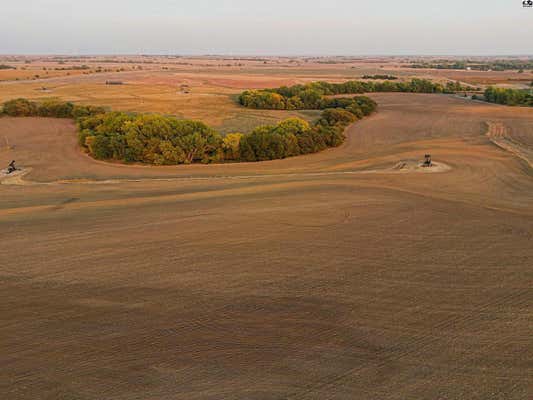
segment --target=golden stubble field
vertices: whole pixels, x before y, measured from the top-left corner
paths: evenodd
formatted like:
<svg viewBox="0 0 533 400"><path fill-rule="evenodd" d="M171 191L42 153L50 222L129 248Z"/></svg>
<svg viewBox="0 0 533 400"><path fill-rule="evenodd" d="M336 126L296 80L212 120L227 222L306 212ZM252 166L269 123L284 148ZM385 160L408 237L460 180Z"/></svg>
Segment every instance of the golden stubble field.
<svg viewBox="0 0 533 400"><path fill-rule="evenodd" d="M10 147L0 148L0 165L14 159L30 171L25 177L0 184L0 316L0 397L8 399L432 399L528 399L532 382L531 305L533 298L533 171L527 161L492 140L530 151L533 135L532 110L476 103L449 96L405 94L375 94L380 111L349 128L345 145L317 154L263 163L170 167L124 166L95 162L79 152L72 122L48 119L0 119L0 141L7 137ZM438 164L449 167L442 172L397 169L398 163L418 161L429 152Z"/></svg>
<svg viewBox="0 0 533 400"><path fill-rule="evenodd" d="M224 132L250 131L257 125L273 123L290 116L295 116L309 120L315 119L319 112L309 111L299 112L261 111L241 108L236 103L236 98L247 85L254 87L271 87L298 82L296 78L270 78L242 75L234 77L230 74L217 74L186 72L144 72L105 74L59 78L38 82L31 81L0 84L0 101L21 97L35 99L58 98L83 104L100 105L116 110L174 115L181 118L198 119ZM106 80L120 80L124 85L106 85Z"/></svg>

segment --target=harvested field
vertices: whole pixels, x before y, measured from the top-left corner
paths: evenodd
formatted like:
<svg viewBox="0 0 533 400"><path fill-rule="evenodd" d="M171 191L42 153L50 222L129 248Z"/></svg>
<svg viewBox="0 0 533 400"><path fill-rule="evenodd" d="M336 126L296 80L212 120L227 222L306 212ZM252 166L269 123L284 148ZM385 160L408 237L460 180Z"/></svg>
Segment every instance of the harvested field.
<svg viewBox="0 0 533 400"><path fill-rule="evenodd" d="M472 102L449 96L380 93L372 96L380 104L378 113L348 128L345 145L316 154L262 163L168 167L127 166L96 162L78 151L74 126L69 120L0 118L0 167L14 158L28 173L13 184L0 183L0 270L1 290L0 397L8 399L113 399L526 399L530 396L533 352L530 339L533 269L533 170L523 159L491 142L489 126L499 125L523 151L530 151L533 135L532 110ZM423 174L415 167L398 172L400 161L411 167L428 152L443 169Z"/></svg>
<svg viewBox="0 0 533 400"><path fill-rule="evenodd" d="M231 75L154 72L125 72L118 74L100 74L52 79L42 82L0 83L0 102L19 97L39 100L55 97L82 104L106 106L115 110L174 115L180 118L199 119L224 132L240 130L247 132L259 125L276 122L288 116L295 116L308 120L314 119L314 115L304 112L294 111L286 114L275 110L264 112L241 108L236 103L235 98L242 90L243 86L262 87L296 83L295 79L266 79L260 76L254 78L244 75L231 79ZM127 84L121 85L105 85L106 80L121 80ZM185 84L190 88L190 93L185 93L179 88ZM44 84L48 90L41 90Z"/></svg>
<svg viewBox="0 0 533 400"><path fill-rule="evenodd" d="M533 144L533 137L523 134L523 132L514 136L508 128L503 123L489 123L487 135L492 142L504 149L509 151L525 161L529 166L533 168L533 147L530 145Z"/></svg>

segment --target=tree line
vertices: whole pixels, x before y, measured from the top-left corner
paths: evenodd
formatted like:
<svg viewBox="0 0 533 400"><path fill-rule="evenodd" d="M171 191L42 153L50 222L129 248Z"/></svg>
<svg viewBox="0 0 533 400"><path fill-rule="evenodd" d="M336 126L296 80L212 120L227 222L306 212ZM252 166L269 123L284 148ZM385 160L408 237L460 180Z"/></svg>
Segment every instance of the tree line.
<svg viewBox="0 0 533 400"><path fill-rule="evenodd" d="M146 163L158 165L248 161L248 162L278 159L321 151L326 148L340 145L344 140L344 130L346 126L371 113L376 109L377 105L372 99L362 96L351 98L328 99L326 105L319 119L311 124L299 118L290 118L277 124L257 127L250 134L232 133L223 136L202 122L190 120L182 120L168 116L105 111L102 107L82 106L56 100L49 100L39 103L23 99L12 100L4 103L0 113L9 116L35 116L65 118L71 118L77 120L79 144L95 159Z"/></svg>
<svg viewBox="0 0 533 400"><path fill-rule="evenodd" d="M376 110L377 105L372 99L362 96L351 98L331 99L328 103L328 107L323 110L319 119L312 124L297 118L290 118L274 126L264 126L256 128L250 134L241 137L239 149L239 161L262 161L318 152L327 148L339 146L345 141L344 131L347 126L364 117L369 115Z"/></svg>
<svg viewBox="0 0 533 400"><path fill-rule="evenodd" d="M488 102L512 106L528 106L533 107L533 90L525 90L505 88L488 87L484 93L484 99Z"/></svg>
<svg viewBox="0 0 533 400"><path fill-rule="evenodd" d="M362 76L362 79L379 80L398 80L398 77L391 75L385 75L377 74L375 75L366 75Z"/></svg>
<svg viewBox="0 0 533 400"><path fill-rule="evenodd" d="M329 100L326 96L349 94L356 94L376 92L399 92L422 93L452 93L471 90L476 88L464 86L457 82L448 82L444 85L440 83L436 83L429 80L415 78L410 81L401 82L391 81L376 82L362 81L349 81L341 83L315 82L303 85L285 86L279 88L245 91L239 97L239 103L245 107L259 109L293 110L306 109L322 109L329 108Z"/></svg>
<svg viewBox="0 0 533 400"><path fill-rule="evenodd" d="M32 101L22 98L6 101L0 111L0 115L4 115L17 117L43 117L64 118L77 119L83 117L105 113L106 109L103 107L76 105L70 102L65 102L55 99L50 99L39 102Z"/></svg>
<svg viewBox="0 0 533 400"><path fill-rule="evenodd" d="M523 71L529 69L533 70L533 60L498 60L482 62L469 60L451 61L443 60L443 61L435 63L426 62L414 63L410 65L410 68L419 69L440 69L447 70L451 69L460 70L466 70L468 69L480 71L497 71L514 70Z"/></svg>

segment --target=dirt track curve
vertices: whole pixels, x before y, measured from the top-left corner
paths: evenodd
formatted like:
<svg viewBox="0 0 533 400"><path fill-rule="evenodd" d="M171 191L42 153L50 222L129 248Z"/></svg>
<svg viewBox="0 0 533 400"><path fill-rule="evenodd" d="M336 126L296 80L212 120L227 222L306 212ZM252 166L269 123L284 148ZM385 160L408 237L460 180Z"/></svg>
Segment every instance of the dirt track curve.
<svg viewBox="0 0 533 400"><path fill-rule="evenodd" d="M0 166L14 159L29 172L15 184L0 184L0 366L0 399L80 399L85 400L188 399L529 399L533 374L531 336L533 288L533 171L528 160L533 144L533 112L529 109L475 103L447 96L403 94L376 94L380 112L350 127L345 145L314 155L256 164L163 167L123 166L96 162L77 151L74 126L68 121L40 119L0 119ZM411 167L427 153L446 168L439 173L397 172L400 161Z"/></svg>

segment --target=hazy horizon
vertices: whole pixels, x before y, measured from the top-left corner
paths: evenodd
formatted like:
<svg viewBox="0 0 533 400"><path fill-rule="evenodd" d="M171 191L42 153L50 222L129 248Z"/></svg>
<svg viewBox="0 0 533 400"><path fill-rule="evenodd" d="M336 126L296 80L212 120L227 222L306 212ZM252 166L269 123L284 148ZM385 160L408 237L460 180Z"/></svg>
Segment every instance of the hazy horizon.
<svg viewBox="0 0 533 400"><path fill-rule="evenodd" d="M523 56L532 54L530 39L533 35L533 9L522 8L522 0L488 0L481 3L450 0L443 4L434 5L421 0L407 0L400 2L379 3L368 1L333 0L327 3L315 0L286 2L279 0L272 0L266 4L253 0L222 1L215 4L211 1L199 0L194 3L164 0L155 0L149 3L136 0L95 1L79 5L65 0L30 1L4 5L0 18L0 35L5 38L0 45L0 54L23 55L59 54L64 55L109 55L114 54L264 56L453 56Z"/></svg>
<svg viewBox="0 0 533 400"><path fill-rule="evenodd" d="M140 56L145 57L181 57L185 58L202 57L226 57L273 58L277 57L282 58L302 57L303 58L329 58L340 57L347 58L356 57L365 58L396 57L401 58L416 57L425 58L446 57L459 59L468 57L475 58L520 58L522 57L533 58L533 52L529 54L432 54L372 54L293 54L289 53L285 54L260 54L238 53L215 53L211 54L193 53L52 53L36 53L0 53L1 56L24 57L24 56L31 57L52 57L56 56L61 57L97 57L101 56L116 57Z"/></svg>

